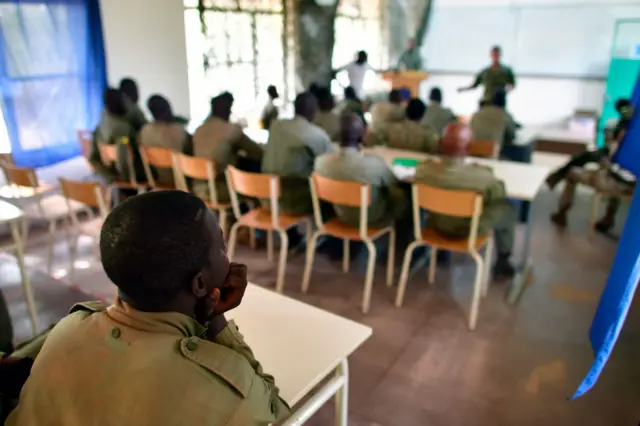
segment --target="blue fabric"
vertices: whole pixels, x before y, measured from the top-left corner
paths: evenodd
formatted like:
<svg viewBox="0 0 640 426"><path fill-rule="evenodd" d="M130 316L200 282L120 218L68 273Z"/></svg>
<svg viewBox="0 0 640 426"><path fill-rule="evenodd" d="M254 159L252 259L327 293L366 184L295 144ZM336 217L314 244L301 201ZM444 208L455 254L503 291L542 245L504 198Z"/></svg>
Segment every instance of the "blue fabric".
<svg viewBox="0 0 640 426"><path fill-rule="evenodd" d="M50 165L80 155L77 131L83 129L93 129L97 125L102 104L102 96L107 82L101 20L98 0L0 0L0 99L10 141L13 157L18 165L33 167Z"/></svg>
<svg viewBox="0 0 640 426"><path fill-rule="evenodd" d="M633 198L609 277L594 318L590 332L591 343L595 354L595 360L589 372L574 394L573 399L579 397L593 387L607 362L623 326L640 278L640 217L640 187L636 186ZM636 111L618 151L616 159L620 166L640 177L640 115L637 110L640 106L640 75L632 97L632 102L636 107Z"/></svg>

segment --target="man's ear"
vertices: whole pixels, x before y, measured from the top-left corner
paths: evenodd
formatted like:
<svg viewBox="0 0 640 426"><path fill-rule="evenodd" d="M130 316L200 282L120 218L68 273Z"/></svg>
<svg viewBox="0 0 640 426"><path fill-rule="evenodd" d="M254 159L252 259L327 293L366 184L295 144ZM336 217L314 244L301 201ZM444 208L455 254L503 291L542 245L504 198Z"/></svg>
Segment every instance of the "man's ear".
<svg viewBox="0 0 640 426"><path fill-rule="evenodd" d="M202 272L198 272L191 282L191 290L194 295L198 298L202 298L207 295L208 291Z"/></svg>

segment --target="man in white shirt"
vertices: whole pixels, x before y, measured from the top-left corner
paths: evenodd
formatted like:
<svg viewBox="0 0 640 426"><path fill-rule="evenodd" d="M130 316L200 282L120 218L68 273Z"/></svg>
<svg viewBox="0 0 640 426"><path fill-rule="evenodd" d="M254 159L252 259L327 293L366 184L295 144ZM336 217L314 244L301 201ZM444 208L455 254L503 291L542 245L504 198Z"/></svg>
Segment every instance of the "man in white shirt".
<svg viewBox="0 0 640 426"><path fill-rule="evenodd" d="M365 99L364 86L364 81L367 72L373 69L368 62L368 54L364 51L359 51L355 61L334 71L334 75L343 70L347 72L350 86L354 88L359 99Z"/></svg>

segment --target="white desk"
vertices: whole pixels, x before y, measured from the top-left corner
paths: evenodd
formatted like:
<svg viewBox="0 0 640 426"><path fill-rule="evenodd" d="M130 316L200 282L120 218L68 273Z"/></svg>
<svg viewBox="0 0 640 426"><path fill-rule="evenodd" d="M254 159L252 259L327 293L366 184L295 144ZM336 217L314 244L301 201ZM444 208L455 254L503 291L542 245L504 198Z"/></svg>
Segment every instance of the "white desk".
<svg viewBox="0 0 640 426"><path fill-rule="evenodd" d="M284 424L289 426L302 424L308 419L327 401L334 395L336 396L337 425L347 426L348 404L348 371L347 358L373 333L371 328L257 286L250 283L240 307L228 313L228 318L235 319L237 325L266 371L274 376L282 398L292 407L301 401L313 388L330 375L334 376L292 415Z"/></svg>
<svg viewBox="0 0 640 426"><path fill-rule="evenodd" d="M243 130L244 134L250 138L255 142L262 145L266 144L268 140L269 135L269 131L261 128L254 128L244 127Z"/></svg>
<svg viewBox="0 0 640 426"><path fill-rule="evenodd" d="M523 163L483 158L466 158L467 162L479 163L491 167L495 175L505 183L508 198L533 202L550 171L550 167L544 165ZM522 249L523 264L518 268L519 272L509 289L508 301L512 304L518 300L528 280L533 265L530 255L530 250L532 230L532 214L530 213L527 221ZM381 156L390 166L395 158L408 158L422 160L431 157L427 154L381 147L366 148L365 151ZM410 177L403 173L403 176L398 176L400 179Z"/></svg>
<svg viewBox="0 0 640 426"><path fill-rule="evenodd" d="M15 253L22 280L22 284L32 325L33 336L38 333L38 325L37 316L33 294L28 275L24 261L24 254L26 243L25 239L27 234L27 222L26 217L21 209L5 201L0 200L0 224L7 224L10 228L12 237L12 241L0 247L4 251L11 251Z"/></svg>

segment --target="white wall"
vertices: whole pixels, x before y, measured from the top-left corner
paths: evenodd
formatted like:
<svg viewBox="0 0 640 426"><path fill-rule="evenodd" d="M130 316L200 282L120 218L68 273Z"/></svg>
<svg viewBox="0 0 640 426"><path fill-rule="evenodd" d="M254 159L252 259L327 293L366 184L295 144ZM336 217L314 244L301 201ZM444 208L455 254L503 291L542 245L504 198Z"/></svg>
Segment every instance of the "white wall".
<svg viewBox="0 0 640 426"><path fill-rule="evenodd" d="M600 111L603 105L605 85L604 79L552 78L533 77L517 77L517 89L509 95L509 108L517 120L525 124L558 124L567 118L577 109L590 109ZM474 76L470 74L442 74L436 73L421 87L422 95L426 97L431 86L440 86L447 104L459 115L469 115L476 109L482 88L474 92L458 93L456 88L469 85L473 80ZM434 8L457 8L467 6L494 8L498 6L535 6L546 7L574 5L614 5L637 4L638 0L435 0ZM426 62L428 67L430 58L426 57ZM489 52L487 52L487 65L489 62Z"/></svg>
<svg viewBox="0 0 640 426"><path fill-rule="evenodd" d="M106 53L109 84L117 85L122 77L132 77L138 82L140 89L140 105L146 107L146 101L151 94L159 93L165 96L171 101L175 114L190 116L189 93L183 0L100 0Z"/></svg>

